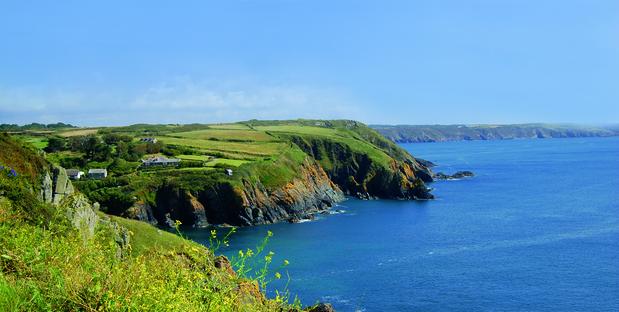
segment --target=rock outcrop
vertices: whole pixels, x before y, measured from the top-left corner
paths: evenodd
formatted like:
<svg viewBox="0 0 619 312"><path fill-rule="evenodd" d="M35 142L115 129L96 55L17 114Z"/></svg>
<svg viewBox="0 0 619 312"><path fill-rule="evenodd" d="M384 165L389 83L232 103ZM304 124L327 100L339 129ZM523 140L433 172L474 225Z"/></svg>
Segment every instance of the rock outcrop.
<svg viewBox="0 0 619 312"><path fill-rule="evenodd" d="M451 175L440 172L435 174L434 178L438 180L452 180L475 176L474 175L474 173L470 171L457 171L457 172Z"/></svg>
<svg viewBox="0 0 619 312"><path fill-rule="evenodd" d="M306 218L315 213L323 211L329 208L335 203L344 199L343 193L336 184L331 181L323 169L308 158L299 169L300 177L294 179L282 187L274 189L268 189L260 182L243 180L241 185L223 182L202 190L192 191L171 184L162 186L156 193L156 205L153 209L153 215L160 224L167 224L172 220L178 220L187 225L202 226L208 224L224 224L244 226L279 222Z"/></svg>
<svg viewBox="0 0 619 312"><path fill-rule="evenodd" d="M429 199L433 198L424 182L432 182L432 173L428 168L417 162L412 157L403 161L398 161L394 159L390 159L387 165L378 162L367 154L354 151L350 146L334 141L292 136L291 140L305 152L323 165L329 178L336 184L348 195L354 196L365 199L379 198L400 199Z"/></svg>
<svg viewBox="0 0 619 312"><path fill-rule="evenodd" d="M54 166L51 171L52 174L48 171L45 172L41 183L40 194L40 199L47 203L59 204L65 196L70 195L74 193L74 187L69 179L65 169L58 166Z"/></svg>
<svg viewBox="0 0 619 312"><path fill-rule="evenodd" d="M76 192L67 174L65 169L59 166L53 166L50 171L45 171L41 180L39 194L39 199L46 203L56 206L64 211L68 219L71 223L80 233L84 241L91 239L95 236L95 231L97 226L104 225L111 230L117 244L117 256L122 257L127 254L130 243L130 238L129 231L115 222L111 221L108 217L99 217L96 212L100 208L98 203L92 204L83 194Z"/></svg>

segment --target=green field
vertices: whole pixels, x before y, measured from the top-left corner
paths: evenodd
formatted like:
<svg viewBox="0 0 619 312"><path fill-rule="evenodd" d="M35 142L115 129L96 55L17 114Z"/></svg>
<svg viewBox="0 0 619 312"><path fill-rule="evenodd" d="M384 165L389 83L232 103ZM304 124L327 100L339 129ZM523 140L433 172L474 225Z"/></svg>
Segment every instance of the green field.
<svg viewBox="0 0 619 312"><path fill-rule="evenodd" d="M244 154L252 156L269 156L278 154L284 150L288 145L284 143L272 142L238 142L218 141L189 138L181 138L167 136L157 137L157 139L167 144L169 144L190 147L208 151L229 152L243 155Z"/></svg>
<svg viewBox="0 0 619 312"><path fill-rule="evenodd" d="M274 126L256 126L255 129L263 131L274 132L283 132L299 134L319 135L324 136L337 136L342 137L347 135L341 133L341 131L337 129L328 128L312 126L296 125L276 125Z"/></svg>
<svg viewBox="0 0 619 312"><path fill-rule="evenodd" d="M181 132L172 134L170 136L185 138L208 140L231 141L241 141L245 142L258 141L263 142L268 141L272 141L274 138L263 132L245 128L244 130L236 129L209 129L185 132Z"/></svg>
<svg viewBox="0 0 619 312"><path fill-rule="evenodd" d="M39 149L43 149L48 146L48 141L47 137L43 136L21 136L21 139L31 144L37 148Z"/></svg>
<svg viewBox="0 0 619 312"><path fill-rule="evenodd" d="M218 165L225 165L235 167L237 167L250 162L250 161L245 160L229 159L214 159L214 160L207 162L206 166L212 167Z"/></svg>
<svg viewBox="0 0 619 312"><path fill-rule="evenodd" d="M247 130L251 128L247 126L247 125L239 123L235 123L231 124L216 124L208 125L209 128L214 129L218 129L237 130Z"/></svg>
<svg viewBox="0 0 619 312"><path fill-rule="evenodd" d="M174 157L181 159L182 160L205 161L207 161L211 159L212 158L211 156L203 155L178 155Z"/></svg>

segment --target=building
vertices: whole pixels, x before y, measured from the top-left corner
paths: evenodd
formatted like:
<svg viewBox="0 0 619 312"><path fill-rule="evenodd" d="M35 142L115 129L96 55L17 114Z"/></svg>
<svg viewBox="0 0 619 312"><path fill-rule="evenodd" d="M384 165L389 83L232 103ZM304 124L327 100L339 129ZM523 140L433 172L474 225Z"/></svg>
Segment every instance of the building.
<svg viewBox="0 0 619 312"><path fill-rule="evenodd" d="M69 178L75 180L77 180L81 178L84 174L84 172L77 169L67 169L66 172Z"/></svg>
<svg viewBox="0 0 619 312"><path fill-rule="evenodd" d="M107 176L107 170L105 169L89 169L88 174L88 175L90 178L99 179L106 178Z"/></svg>
<svg viewBox="0 0 619 312"><path fill-rule="evenodd" d="M157 143L157 139L155 138L149 137L145 137L147 138L142 138L141 137L140 142L153 143Z"/></svg>
<svg viewBox="0 0 619 312"><path fill-rule="evenodd" d="M225 171L228 176L232 176L233 174L233 170L231 169L225 169Z"/></svg>
<svg viewBox="0 0 619 312"><path fill-rule="evenodd" d="M143 160L142 159L142 164L144 167L157 166L178 166L181 160L180 159L161 157L163 156L159 156L157 157L153 157Z"/></svg>

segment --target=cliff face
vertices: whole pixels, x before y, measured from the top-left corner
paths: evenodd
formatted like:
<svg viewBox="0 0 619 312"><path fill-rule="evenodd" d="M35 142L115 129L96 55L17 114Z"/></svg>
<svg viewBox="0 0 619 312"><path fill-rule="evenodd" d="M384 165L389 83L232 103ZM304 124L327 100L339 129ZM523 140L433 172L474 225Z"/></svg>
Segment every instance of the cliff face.
<svg viewBox="0 0 619 312"><path fill-rule="evenodd" d="M385 164L371 158L368 154L356 152L349 146L335 141L315 139L306 137L292 136L292 141L308 154L322 164L331 180L339 186L346 194L366 199L373 198L408 199L429 199L434 198L426 187L424 182L432 182L432 174L428 168L416 162L412 157L402 162L392 158Z"/></svg>
<svg viewBox="0 0 619 312"><path fill-rule="evenodd" d="M208 224L253 225L311 218L314 213L327 209L347 195L365 199L433 199L424 183L432 181L432 175L427 162L419 162L408 152L361 123L349 120L335 120L257 121L253 120L240 124L234 124L235 137L213 139L207 135L223 135L214 129L177 133L173 132L161 137L163 142L168 141L172 151L198 153L213 153L222 160L208 168L166 168L160 171L138 170L134 173L111 177L103 180L79 182L78 187L93 199L101 203L103 211L160 225L172 225L176 219L186 225L201 226ZM227 166L234 167L234 174L226 173ZM240 133L245 140L242 147L238 142ZM241 158L242 164L234 166Z"/></svg>
<svg viewBox="0 0 619 312"><path fill-rule="evenodd" d="M187 225L225 224L242 226L272 223L284 221L294 221L310 217L314 213L328 209L335 203L344 199L343 193L337 185L331 181L325 171L318 164L308 158L299 168L299 177L294 179L282 187L272 189L268 189L259 181L242 180L241 185L225 182L218 183L203 189L195 190L189 190L173 184L166 184L157 190L153 207L144 204L132 211L135 215L130 217L168 225L178 220ZM149 211L152 211L152 217L149 217Z"/></svg>

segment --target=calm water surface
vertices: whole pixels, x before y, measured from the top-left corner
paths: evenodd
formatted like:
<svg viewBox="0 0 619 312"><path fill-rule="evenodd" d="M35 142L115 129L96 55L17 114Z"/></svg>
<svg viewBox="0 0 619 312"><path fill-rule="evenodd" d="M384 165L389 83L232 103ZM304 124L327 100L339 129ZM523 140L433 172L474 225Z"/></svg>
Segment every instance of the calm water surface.
<svg viewBox="0 0 619 312"><path fill-rule="evenodd" d="M289 259L290 289L307 305L321 300L332 303L338 311L619 311L619 138L449 142L401 145L414 155L437 163L436 171L473 170L477 175L470 179L432 183L437 200L424 202L379 200L373 201L348 200L335 209L345 210L341 214L322 216L316 221L298 224L280 224L240 229L223 252L230 255L241 249L255 246L269 229L275 234L267 249L276 252L275 263ZM208 230L187 233L196 241L205 242ZM275 282L269 288L283 288L283 282Z"/></svg>

